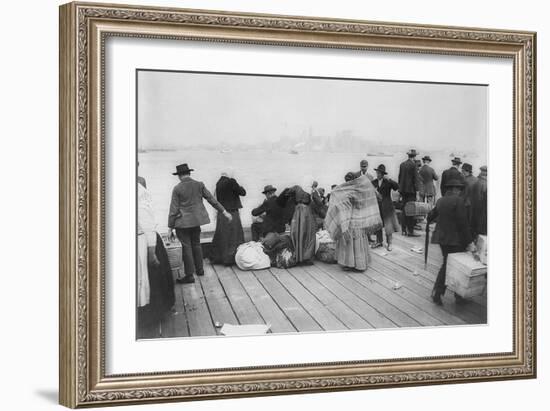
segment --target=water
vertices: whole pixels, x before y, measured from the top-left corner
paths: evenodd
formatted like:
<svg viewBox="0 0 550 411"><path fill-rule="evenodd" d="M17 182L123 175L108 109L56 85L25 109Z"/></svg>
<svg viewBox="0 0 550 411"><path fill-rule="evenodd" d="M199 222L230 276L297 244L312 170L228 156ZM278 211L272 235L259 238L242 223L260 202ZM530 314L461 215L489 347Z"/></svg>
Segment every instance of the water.
<svg viewBox="0 0 550 411"><path fill-rule="evenodd" d="M391 179L397 180L399 165L407 156L403 153L394 153L390 156L370 156L354 153L301 152L297 154L272 151L248 151L223 153L218 151L151 151L138 154L139 165L139 175L145 178L153 199L159 232L165 232L167 228L168 211L173 187L179 182L178 177L171 174L175 171L176 165L186 163L195 170L192 174L193 178L203 182L213 194L215 185L222 172L228 168L233 168L236 180L247 190L247 195L241 198L242 203L241 218L244 226L251 225L251 210L259 205L265 198L262 192L265 185L273 184L279 193L286 187L298 184L303 185L305 180L314 179L329 193L331 184L341 184L347 171L359 171L359 162L363 159L369 160L369 172L375 176L374 169L381 163L385 165ZM430 153L433 160L432 165L438 174L451 165L448 153ZM203 231L213 231L215 227L215 210L205 202L211 223L202 227ZM474 164L474 175L480 165Z"/></svg>

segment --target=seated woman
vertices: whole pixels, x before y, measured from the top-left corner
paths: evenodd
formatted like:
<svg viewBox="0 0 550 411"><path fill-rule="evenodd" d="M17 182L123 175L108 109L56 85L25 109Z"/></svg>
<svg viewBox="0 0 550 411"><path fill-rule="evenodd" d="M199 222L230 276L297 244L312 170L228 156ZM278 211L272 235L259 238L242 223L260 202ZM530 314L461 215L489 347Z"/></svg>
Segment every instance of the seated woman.
<svg viewBox="0 0 550 411"><path fill-rule="evenodd" d="M315 251L316 231L316 221L312 209L311 196L297 185L285 189L278 198L277 201L281 207L288 209L293 208L292 216L290 224L290 234L295 253L296 263L301 264L311 265Z"/></svg>
<svg viewBox="0 0 550 411"><path fill-rule="evenodd" d="M215 193L217 199L231 215L233 219L229 220L219 215L216 221L216 228L212 243L213 247L212 254L212 261L217 264L232 265L235 261L235 254L238 246L244 242L244 234L239 212L242 207L240 197L246 195L245 189L233 178L232 171L230 170L222 174L216 185Z"/></svg>
<svg viewBox="0 0 550 411"><path fill-rule="evenodd" d="M357 178L351 179L332 189L330 202L325 221L325 228L336 242L336 260L346 270L352 270L363 271L367 269L370 262L370 255L368 239L368 235L379 230L382 226L375 189L371 182L366 176L363 175Z"/></svg>

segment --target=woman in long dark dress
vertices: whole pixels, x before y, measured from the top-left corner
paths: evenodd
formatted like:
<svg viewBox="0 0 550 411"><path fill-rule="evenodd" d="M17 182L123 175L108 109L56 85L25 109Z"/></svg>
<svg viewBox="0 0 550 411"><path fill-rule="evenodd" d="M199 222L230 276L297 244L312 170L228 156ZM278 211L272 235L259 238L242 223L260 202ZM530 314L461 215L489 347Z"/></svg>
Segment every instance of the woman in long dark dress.
<svg viewBox="0 0 550 411"><path fill-rule="evenodd" d="M310 194L304 191L299 185L284 189L277 201L281 207L293 208L292 216L290 224L290 234L295 253L297 264L311 264L315 252L316 230L316 222L312 207Z"/></svg>
<svg viewBox="0 0 550 411"><path fill-rule="evenodd" d="M242 206L240 196L245 196L247 191L228 173L223 173L216 185L215 193L217 199L232 216L231 221L219 215L216 222L216 228L213 240L212 261L217 264L232 265L235 261L235 256L237 247L244 242L244 235L239 210Z"/></svg>

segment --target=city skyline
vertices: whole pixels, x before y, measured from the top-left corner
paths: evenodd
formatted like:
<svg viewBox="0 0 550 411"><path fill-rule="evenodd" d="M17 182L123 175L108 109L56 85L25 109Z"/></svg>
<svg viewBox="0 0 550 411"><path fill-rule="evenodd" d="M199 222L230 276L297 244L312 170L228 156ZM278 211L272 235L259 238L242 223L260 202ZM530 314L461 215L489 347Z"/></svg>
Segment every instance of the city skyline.
<svg viewBox="0 0 550 411"><path fill-rule="evenodd" d="M301 140L311 136L329 139L347 134L375 145L420 146L429 151L452 149L474 151L481 155L486 155L487 123L487 89L481 85L467 85L311 78L152 71L138 71L138 148L143 149L174 149L205 145L255 146L262 147L287 139Z"/></svg>

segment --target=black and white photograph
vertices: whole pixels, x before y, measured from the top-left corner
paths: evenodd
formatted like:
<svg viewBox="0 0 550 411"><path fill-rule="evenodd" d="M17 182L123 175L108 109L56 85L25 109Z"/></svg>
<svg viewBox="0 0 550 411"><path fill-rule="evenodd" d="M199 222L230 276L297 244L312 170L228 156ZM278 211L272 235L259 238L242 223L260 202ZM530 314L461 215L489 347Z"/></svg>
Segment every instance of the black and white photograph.
<svg viewBox="0 0 550 411"><path fill-rule="evenodd" d="M487 324L487 249L488 85L349 78L309 77L238 73L175 71L142 68L136 70L136 235L136 339L149 339L266 335L284 333L315 333L422 327L455 327Z"/></svg>

